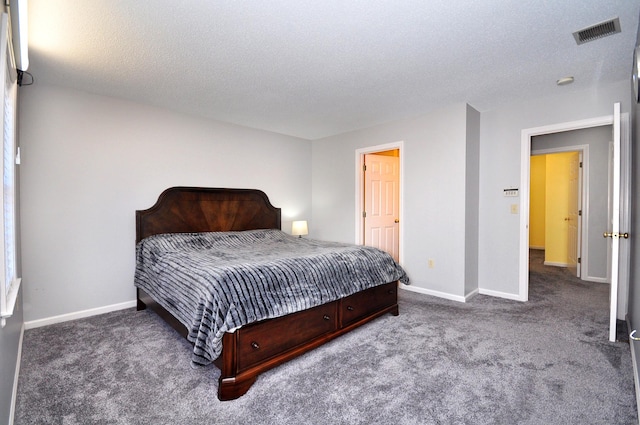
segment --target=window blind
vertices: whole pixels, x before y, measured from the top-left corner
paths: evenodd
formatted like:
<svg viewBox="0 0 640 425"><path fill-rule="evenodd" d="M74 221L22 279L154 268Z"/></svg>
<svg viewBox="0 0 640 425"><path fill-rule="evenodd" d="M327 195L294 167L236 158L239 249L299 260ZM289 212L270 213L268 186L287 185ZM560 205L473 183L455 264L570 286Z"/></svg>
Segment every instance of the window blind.
<svg viewBox="0 0 640 425"><path fill-rule="evenodd" d="M8 291L16 275L16 251L15 190L15 105L17 90L17 83L11 79L11 74L8 69L5 75L4 117L3 148L3 212L5 267L5 290Z"/></svg>

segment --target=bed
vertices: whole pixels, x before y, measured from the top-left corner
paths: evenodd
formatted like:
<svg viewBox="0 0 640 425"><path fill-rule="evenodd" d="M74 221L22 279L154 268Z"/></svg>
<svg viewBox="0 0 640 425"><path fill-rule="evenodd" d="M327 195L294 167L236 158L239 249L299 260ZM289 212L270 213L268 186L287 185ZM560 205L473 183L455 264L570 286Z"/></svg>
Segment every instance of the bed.
<svg viewBox="0 0 640 425"><path fill-rule="evenodd" d="M193 344L192 362L196 364L214 363L221 371L217 396L221 400L235 399L245 394L261 373L323 344L384 314L398 315L397 290L398 280L409 283L404 270L386 254L372 248L295 238L281 231L281 211L272 205L264 192L252 189L229 189L186 187L175 187L165 190L150 209L136 211L136 268L137 308L152 310ZM324 272L325 268L341 270L339 274ZM376 264L370 267L368 256Z"/></svg>

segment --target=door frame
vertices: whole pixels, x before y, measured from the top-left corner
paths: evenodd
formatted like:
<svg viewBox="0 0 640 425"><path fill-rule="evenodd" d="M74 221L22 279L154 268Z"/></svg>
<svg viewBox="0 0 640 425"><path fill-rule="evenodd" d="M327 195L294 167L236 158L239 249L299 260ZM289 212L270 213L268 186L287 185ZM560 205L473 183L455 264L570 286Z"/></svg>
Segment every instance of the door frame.
<svg viewBox="0 0 640 425"><path fill-rule="evenodd" d="M526 129L521 130L521 168L520 189L521 195L520 204L520 235L519 258L519 285L518 300L527 301L529 293L529 210L531 138L535 136L609 125L613 125L613 114L589 119L561 123ZM630 225L630 184L631 178L630 157L629 113L621 113L621 196L620 223L621 229L628 229ZM620 252L620 284L618 294L618 318L623 319L628 307L628 294L630 255L629 244L622 244Z"/></svg>
<svg viewBox="0 0 640 425"><path fill-rule="evenodd" d="M589 199L589 145L573 145L571 146L565 146L554 148L531 150L531 156L538 155L545 155L569 152L579 152L583 163L581 178L581 185L579 188L579 208L582 212L580 223L578 242L579 253L581 258L580 271L580 279L588 281L595 281L602 282L601 278L594 278L589 276L589 256L587 240L584 236L588 235L589 221L589 210L584 206L588 205Z"/></svg>
<svg viewBox="0 0 640 425"><path fill-rule="evenodd" d="M398 141L385 144L356 149L355 154L355 244L362 245L363 241L363 234L362 230L363 226L362 215L364 208L364 186L363 167L365 154L372 154L385 151L399 149L400 174L399 191L399 256L399 263L403 265L404 253L404 188L404 141Z"/></svg>

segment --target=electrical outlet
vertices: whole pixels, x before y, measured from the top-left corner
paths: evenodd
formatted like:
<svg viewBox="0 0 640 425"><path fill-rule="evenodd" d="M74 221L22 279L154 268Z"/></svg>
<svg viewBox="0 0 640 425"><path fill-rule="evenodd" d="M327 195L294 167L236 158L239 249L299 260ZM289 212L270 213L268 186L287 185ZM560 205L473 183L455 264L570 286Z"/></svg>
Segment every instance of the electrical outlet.
<svg viewBox="0 0 640 425"><path fill-rule="evenodd" d="M433 269L435 266L434 260L432 259L428 259L428 268Z"/></svg>

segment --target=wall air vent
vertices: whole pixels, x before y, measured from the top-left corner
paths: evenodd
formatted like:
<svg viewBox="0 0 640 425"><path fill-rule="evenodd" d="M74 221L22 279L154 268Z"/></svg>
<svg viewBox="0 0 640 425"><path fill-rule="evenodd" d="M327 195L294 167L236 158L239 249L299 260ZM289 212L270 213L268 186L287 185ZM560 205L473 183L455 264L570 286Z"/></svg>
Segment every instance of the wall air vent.
<svg viewBox="0 0 640 425"><path fill-rule="evenodd" d="M620 23L619 18L615 18L572 33L578 45L579 45L604 37L621 32Z"/></svg>

